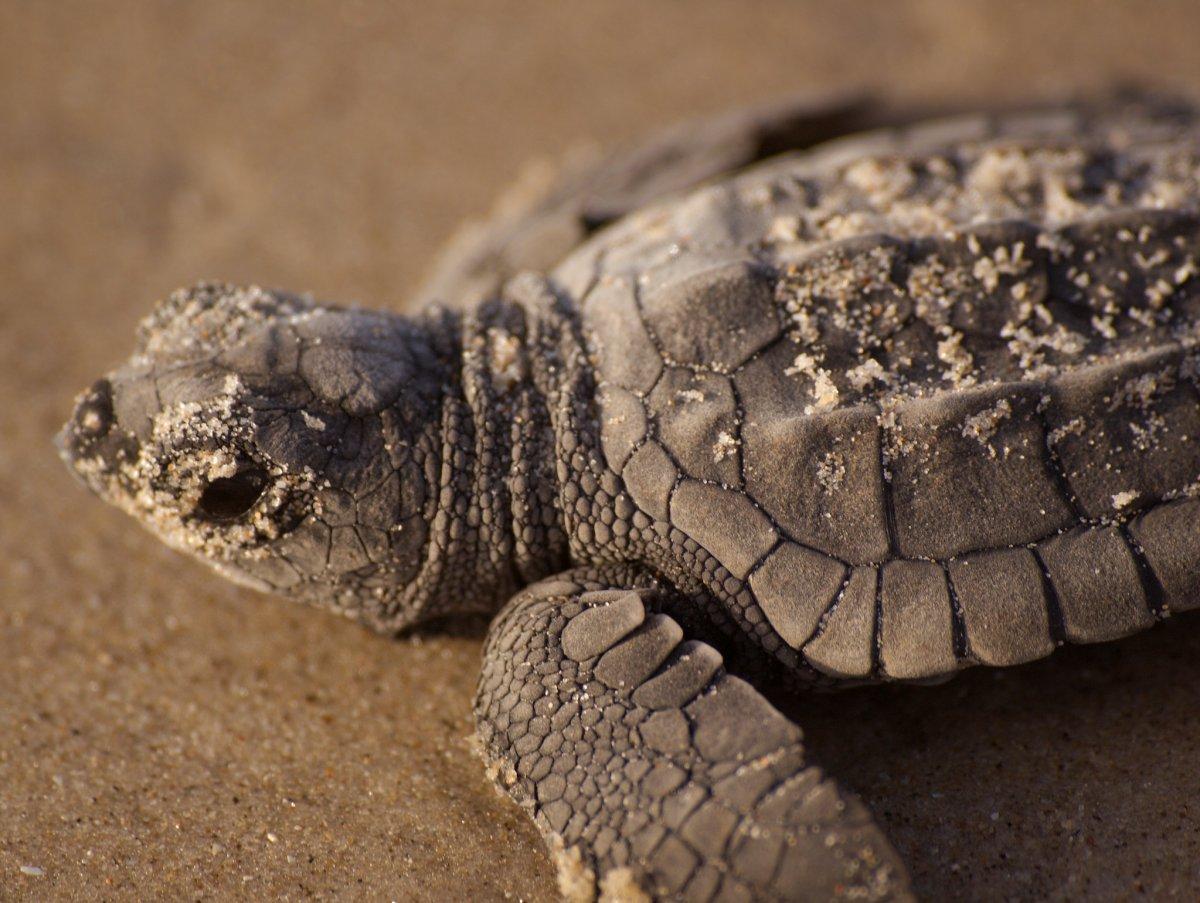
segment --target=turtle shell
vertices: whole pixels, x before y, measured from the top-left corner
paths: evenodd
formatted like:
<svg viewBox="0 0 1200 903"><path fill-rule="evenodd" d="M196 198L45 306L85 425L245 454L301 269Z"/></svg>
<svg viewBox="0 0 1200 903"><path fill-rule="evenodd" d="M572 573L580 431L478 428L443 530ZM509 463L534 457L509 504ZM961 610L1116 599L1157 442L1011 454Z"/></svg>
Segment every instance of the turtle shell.
<svg viewBox="0 0 1200 903"><path fill-rule="evenodd" d="M603 454L644 516L691 539L748 591L766 632L816 670L842 678L930 678L971 663L1012 664L1047 655L1059 642L1094 642L1130 634L1170 611L1200 606L1200 400L1197 387L1200 304L1200 122L1192 111L1144 105L948 121L853 138L785 157L628 217L578 249L552 275L577 301L598 380Z"/></svg>

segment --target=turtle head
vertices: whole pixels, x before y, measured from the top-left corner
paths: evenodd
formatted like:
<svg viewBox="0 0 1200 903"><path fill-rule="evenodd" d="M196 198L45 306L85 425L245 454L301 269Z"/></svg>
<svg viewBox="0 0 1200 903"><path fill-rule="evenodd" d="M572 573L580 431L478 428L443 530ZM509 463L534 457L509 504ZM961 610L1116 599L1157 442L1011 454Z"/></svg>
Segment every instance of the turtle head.
<svg viewBox="0 0 1200 903"><path fill-rule="evenodd" d="M139 327L135 352L126 363L82 392L57 440L61 455L78 477L98 495L131 514L168 544L198 556L227 576L254 587L321 602L387 627L405 623L404 594L422 568L438 468L438 412L444 365L424 325L396 315L318 305L307 298L255 288L203 284L171 294Z"/></svg>

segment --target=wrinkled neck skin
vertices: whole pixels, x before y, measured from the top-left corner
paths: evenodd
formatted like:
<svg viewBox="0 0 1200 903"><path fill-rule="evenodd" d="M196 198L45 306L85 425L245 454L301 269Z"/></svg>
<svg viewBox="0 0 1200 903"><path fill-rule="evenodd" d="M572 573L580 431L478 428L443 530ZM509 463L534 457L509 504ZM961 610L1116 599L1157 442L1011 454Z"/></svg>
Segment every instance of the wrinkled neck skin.
<svg viewBox="0 0 1200 903"><path fill-rule="evenodd" d="M440 457L436 484L429 486L429 530L422 567L398 600L373 626L390 632L441 616L483 611L494 612L521 587L565 568L569 562L568 521L561 510L560 459L563 431L572 432L574 418L562 416L587 380L586 363L569 319L543 282L531 278L510 298L485 302L464 315L428 319L450 333L445 337L457 358L441 401L440 422L432 426Z"/></svg>
<svg viewBox="0 0 1200 903"><path fill-rule="evenodd" d="M521 587L566 567L573 553L568 537L578 530L574 473L599 464L582 450L597 447L591 375L572 311L539 276L511 281L503 295L462 314L433 308L415 317L321 305L283 293L209 283L175 293L143 323L134 356L82 394L58 441L61 454L81 480L104 499L124 509L171 546L194 555L235 581L335 610L389 633L444 615L495 610Z"/></svg>

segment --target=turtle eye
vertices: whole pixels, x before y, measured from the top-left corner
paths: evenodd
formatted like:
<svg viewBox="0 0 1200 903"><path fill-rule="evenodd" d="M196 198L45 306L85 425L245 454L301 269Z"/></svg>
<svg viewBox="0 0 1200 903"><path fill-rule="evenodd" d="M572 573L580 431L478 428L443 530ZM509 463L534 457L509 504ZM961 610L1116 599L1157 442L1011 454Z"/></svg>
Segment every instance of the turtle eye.
<svg viewBox="0 0 1200 903"><path fill-rule="evenodd" d="M230 477L222 477L211 480L204 489L194 511L197 516L209 521L230 521L243 515L251 509L261 496L267 484L267 473L262 467L251 463L239 466L238 470Z"/></svg>

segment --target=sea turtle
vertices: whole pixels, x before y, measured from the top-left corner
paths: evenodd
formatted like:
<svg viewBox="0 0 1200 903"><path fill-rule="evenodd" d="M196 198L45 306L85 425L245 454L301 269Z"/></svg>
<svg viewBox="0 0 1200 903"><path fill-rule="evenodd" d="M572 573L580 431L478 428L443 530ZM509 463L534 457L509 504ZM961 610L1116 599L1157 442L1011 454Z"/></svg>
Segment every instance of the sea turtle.
<svg viewBox="0 0 1200 903"><path fill-rule="evenodd" d="M804 146L855 121L851 105L783 106L685 129L507 210L464 242L432 282L471 301L405 315L329 306L288 292L207 283L173 294L142 323L133 358L83 393L59 440L63 456L86 484L164 538L244 584L328 606L385 633L463 611L494 612L475 703L481 749L496 782L529 810L558 857L565 893L711 900L908 897L904 867L866 810L811 762L799 729L760 692L888 680L935 681L973 664L1009 666L1046 656L1061 644L1115 640L1200 603L1200 268L1200 117L1184 105L1139 100L940 120L837 140L722 175L785 145ZM541 273L514 271L564 245L579 245Z"/></svg>

